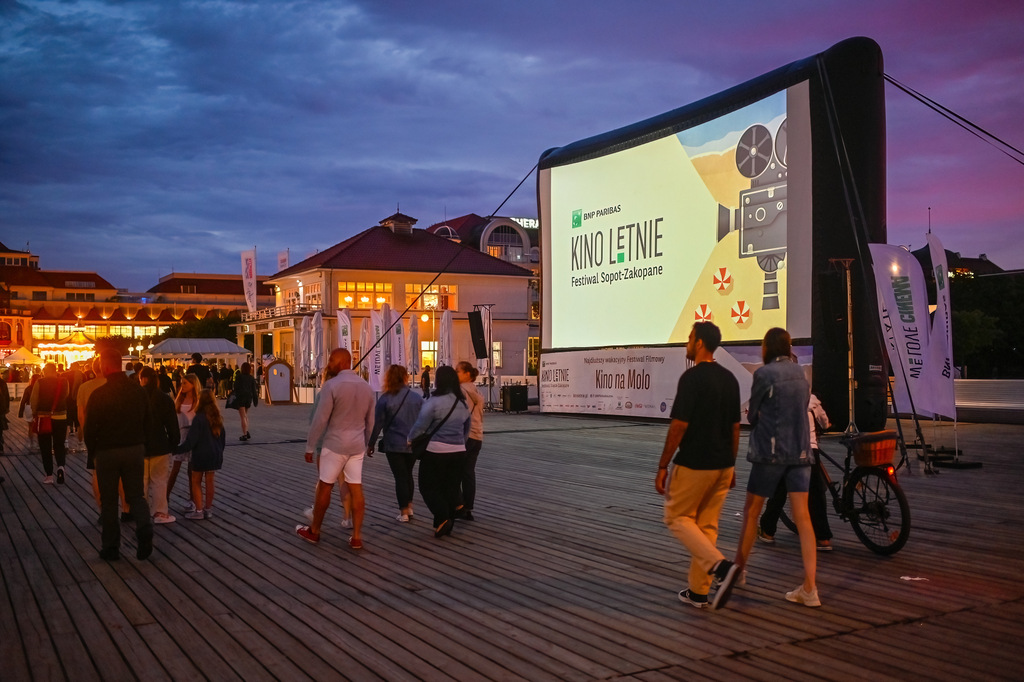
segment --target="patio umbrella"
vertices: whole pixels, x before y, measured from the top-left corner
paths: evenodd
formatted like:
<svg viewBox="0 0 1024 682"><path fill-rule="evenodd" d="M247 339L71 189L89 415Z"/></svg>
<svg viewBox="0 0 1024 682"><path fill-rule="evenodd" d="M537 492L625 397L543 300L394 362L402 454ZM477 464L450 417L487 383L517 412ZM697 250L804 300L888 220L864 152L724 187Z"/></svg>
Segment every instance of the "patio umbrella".
<svg viewBox="0 0 1024 682"><path fill-rule="evenodd" d="M445 310L442 316L440 326L438 344L438 366L453 366L453 350L452 346L453 338L453 327L452 314L450 310Z"/></svg>
<svg viewBox="0 0 1024 682"><path fill-rule="evenodd" d="M420 363L419 334L418 332L419 320L415 315L410 318L408 349L408 371L414 378L418 376L421 370Z"/></svg>
<svg viewBox="0 0 1024 682"><path fill-rule="evenodd" d="M391 364L397 365L405 367L407 364L407 355L405 343L404 322L400 317L392 328L390 333L391 357Z"/></svg>
<svg viewBox="0 0 1024 682"><path fill-rule="evenodd" d="M32 353L26 347L21 347L15 352L3 359L3 363L9 365L39 365L44 362L37 356Z"/></svg>
<svg viewBox="0 0 1024 682"><path fill-rule="evenodd" d="M323 321L321 312L319 310L313 315L311 337L311 364L310 371L318 376L324 367L324 344Z"/></svg>
<svg viewBox="0 0 1024 682"><path fill-rule="evenodd" d="M338 330L337 337L337 347L345 349L351 352L353 350L352 346L353 342L352 333L352 323L349 311L346 309L341 309L337 311Z"/></svg>
<svg viewBox="0 0 1024 682"><path fill-rule="evenodd" d="M295 352L296 356L296 364L299 371L301 381L304 386L310 370L309 359L310 353L311 321L308 316L303 316L301 321L299 334Z"/></svg>
<svg viewBox="0 0 1024 682"><path fill-rule="evenodd" d="M370 345L369 321L365 318L360 320L359 347L359 351L360 355L359 360L359 371L363 376L367 376L368 366L368 360L366 357L366 352Z"/></svg>

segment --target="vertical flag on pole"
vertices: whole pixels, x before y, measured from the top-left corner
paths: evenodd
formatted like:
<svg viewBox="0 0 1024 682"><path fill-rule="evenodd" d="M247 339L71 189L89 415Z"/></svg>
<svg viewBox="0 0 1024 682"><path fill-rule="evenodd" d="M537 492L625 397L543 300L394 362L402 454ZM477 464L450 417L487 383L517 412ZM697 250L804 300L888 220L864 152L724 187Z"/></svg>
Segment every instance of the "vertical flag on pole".
<svg viewBox="0 0 1024 682"><path fill-rule="evenodd" d="M934 413L956 419L955 394L953 379L953 361L951 329L951 309L947 262L944 247L936 236L929 232L927 239L936 286L936 307L931 328L928 375L932 382L931 397Z"/></svg>
<svg viewBox="0 0 1024 682"><path fill-rule="evenodd" d="M368 382L372 390L379 392L383 387L383 363L384 359L383 346L381 340L383 329L382 319L378 310L370 310L370 330L368 344L373 347L365 363L369 373Z"/></svg>
<svg viewBox="0 0 1024 682"><path fill-rule="evenodd" d="M933 416L929 393L931 388L926 365L929 357L928 342L930 327L925 282L920 264L909 251L901 247L884 244L869 244L874 270L879 306L879 313L888 356L893 368L894 379L893 392L897 411L907 413L913 412L922 416Z"/></svg>
<svg viewBox="0 0 1024 682"><path fill-rule="evenodd" d="M255 312L257 308L256 254L255 246L252 250L248 250L241 252L241 257L243 286L246 304L249 312Z"/></svg>
<svg viewBox="0 0 1024 682"><path fill-rule="evenodd" d="M280 272L288 268L289 266L289 250L280 251L277 256L277 271Z"/></svg>

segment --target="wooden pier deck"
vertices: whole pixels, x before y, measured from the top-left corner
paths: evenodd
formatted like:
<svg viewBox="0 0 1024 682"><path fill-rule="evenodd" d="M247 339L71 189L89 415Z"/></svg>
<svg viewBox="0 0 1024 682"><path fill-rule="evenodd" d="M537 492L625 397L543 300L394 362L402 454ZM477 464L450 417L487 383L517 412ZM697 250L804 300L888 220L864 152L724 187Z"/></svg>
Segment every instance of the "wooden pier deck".
<svg viewBox="0 0 1024 682"><path fill-rule="evenodd" d="M320 546L305 544L292 533L310 499L316 472L301 459L308 406L261 406L254 412L251 443L237 444L238 419L229 412L229 447L217 481L216 518L198 523L180 518L185 486L181 479L171 503L179 522L156 527L155 552L149 561L135 561L133 532L128 524L120 562L99 560L99 527L83 454L71 454L67 485L43 485L40 458L24 451L25 424L13 418L6 455L0 457L0 606L0 679L5 680L433 680L929 679L1021 679L1024 609L1023 426L961 424L958 437L966 459L984 462L982 469L901 473L914 520L907 548L891 558L877 557L858 543L849 526L832 517L837 550L819 555L820 610L789 604L782 595L800 581L797 539L782 529L775 547L758 546L752 558L747 585L737 588L727 610L700 611L677 601L690 558L664 527L652 480L666 425L531 414L486 414L475 522L459 522L451 538L433 539L425 506L417 499L417 521L396 523L391 473L382 455L368 461L363 476L368 503L363 552L349 550L336 502L329 511ZM728 556L735 550L747 466L740 456L738 490L730 494L722 517L720 545ZM925 429L930 441L952 445L951 426Z"/></svg>

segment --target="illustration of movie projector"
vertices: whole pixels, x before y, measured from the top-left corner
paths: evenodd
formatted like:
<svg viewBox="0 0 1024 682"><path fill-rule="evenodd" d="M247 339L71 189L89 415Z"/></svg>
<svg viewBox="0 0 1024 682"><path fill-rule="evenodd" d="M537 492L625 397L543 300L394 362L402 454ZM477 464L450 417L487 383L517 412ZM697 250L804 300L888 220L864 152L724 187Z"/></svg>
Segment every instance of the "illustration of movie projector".
<svg viewBox="0 0 1024 682"><path fill-rule="evenodd" d="M741 136L736 148L736 165L739 172L751 181L750 188L739 192L739 208L732 210L719 204L718 235L719 242L732 231L739 230L739 254L741 258L755 258L765 276L762 305L762 310L778 309L780 305L778 293L778 271L785 261L787 244L787 145L786 120L782 121L773 140L768 128L760 124L751 125Z"/></svg>

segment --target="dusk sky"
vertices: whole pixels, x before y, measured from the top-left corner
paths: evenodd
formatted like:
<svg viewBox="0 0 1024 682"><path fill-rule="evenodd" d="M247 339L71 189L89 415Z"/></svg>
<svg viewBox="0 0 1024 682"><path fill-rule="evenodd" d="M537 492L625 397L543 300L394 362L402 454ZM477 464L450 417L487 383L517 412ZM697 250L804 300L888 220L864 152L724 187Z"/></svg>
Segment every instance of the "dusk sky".
<svg viewBox="0 0 1024 682"><path fill-rule="evenodd" d="M379 222L399 208L423 226L468 213L491 214L545 151L680 107L857 35L869 36L881 44L887 73L1016 146L1024 149L1024 3L1019 0L834 2L829 0L680 2L583 0L507 3L392 0L354 2L222 1L45 2L0 0L0 242L19 250L29 244L44 269L95 270L118 287L143 292L169 272L239 272L239 251L257 246L260 275L275 272L277 252L290 248L292 264ZM922 247L931 206L932 228L948 248L973 257L983 252L1003 268L1024 268L1024 167L887 84L888 242ZM537 217L533 175L501 210L500 215Z"/></svg>

